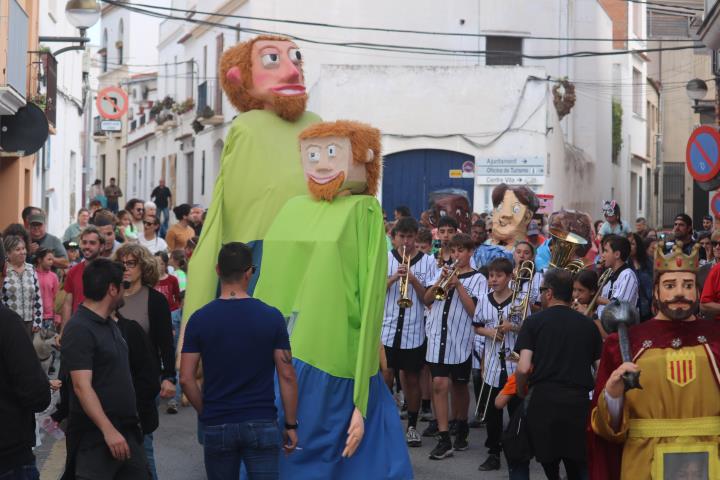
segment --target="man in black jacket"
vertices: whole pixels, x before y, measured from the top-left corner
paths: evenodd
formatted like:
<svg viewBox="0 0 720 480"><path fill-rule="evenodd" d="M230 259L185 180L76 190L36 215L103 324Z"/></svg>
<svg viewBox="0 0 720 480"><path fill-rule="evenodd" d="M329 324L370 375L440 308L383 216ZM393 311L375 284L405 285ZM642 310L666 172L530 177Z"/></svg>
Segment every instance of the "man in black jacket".
<svg viewBox="0 0 720 480"><path fill-rule="evenodd" d="M48 407L51 398L48 378L41 366L30 339L25 331L22 319L13 311L0 304L0 426L0 478L7 476L12 479L29 480L39 478L32 449L35 444L35 420L34 413L43 411ZM2 284L5 259L5 253L0 242L0 284Z"/></svg>

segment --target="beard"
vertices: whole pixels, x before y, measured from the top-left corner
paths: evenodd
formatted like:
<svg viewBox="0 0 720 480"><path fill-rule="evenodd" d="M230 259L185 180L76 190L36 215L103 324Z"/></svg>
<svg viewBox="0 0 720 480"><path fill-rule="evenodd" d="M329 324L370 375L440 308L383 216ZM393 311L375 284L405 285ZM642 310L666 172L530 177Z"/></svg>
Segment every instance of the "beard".
<svg viewBox="0 0 720 480"><path fill-rule="evenodd" d="M285 96L277 95L273 94L273 110L277 115L286 120L292 122L296 121L305 112L308 98L307 94L305 93L301 95Z"/></svg>
<svg viewBox="0 0 720 480"><path fill-rule="evenodd" d="M345 180L345 176L342 171L338 176L338 177L324 184L320 184L309 178L307 179L308 189L312 197L316 200L332 201L339 191Z"/></svg>
<svg viewBox="0 0 720 480"><path fill-rule="evenodd" d="M659 311L672 321L681 321L686 320L690 317L695 314L699 305L699 299L696 298L694 301L686 299L685 297L675 297L671 300L666 302L657 301ZM670 308L670 304L683 304L688 306L688 308Z"/></svg>

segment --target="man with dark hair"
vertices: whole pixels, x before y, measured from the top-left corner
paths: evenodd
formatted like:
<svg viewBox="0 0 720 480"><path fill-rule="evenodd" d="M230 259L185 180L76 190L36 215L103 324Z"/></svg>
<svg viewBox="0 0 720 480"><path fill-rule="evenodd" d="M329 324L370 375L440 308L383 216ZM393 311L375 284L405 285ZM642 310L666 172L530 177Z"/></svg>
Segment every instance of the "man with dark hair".
<svg viewBox="0 0 720 480"><path fill-rule="evenodd" d="M33 480L39 478L32 449L35 445L35 421L34 414L45 410L50 402L50 390L47 377L38 359L21 317L0 302L0 426L0 478L18 480ZM6 255L1 241L0 244L0 284L2 284Z"/></svg>
<svg viewBox="0 0 720 480"><path fill-rule="evenodd" d="M649 229L648 230L647 220L643 217L638 217L635 222L635 233L639 234L643 239L647 236Z"/></svg>
<svg viewBox="0 0 720 480"><path fill-rule="evenodd" d="M21 216L25 230L29 230L30 227L29 218L32 215L39 214L43 213L41 209L37 207L31 206L26 206L21 212Z"/></svg>
<svg viewBox="0 0 720 480"><path fill-rule="evenodd" d="M396 221L402 218L407 217L412 217L410 209L406 206L405 205L401 205L394 208L394 216Z"/></svg>
<svg viewBox="0 0 720 480"><path fill-rule="evenodd" d="M66 325L72 315L76 312L78 307L84 299L83 286L83 273L87 262L91 261L99 257L104 248L105 238L95 225L90 225L80 234L80 243L83 256L83 260L69 270L64 282L63 288L66 293L62 308L62 318L63 326Z"/></svg>
<svg viewBox="0 0 720 480"><path fill-rule="evenodd" d="M597 301L598 306L597 311L597 317L600 318L602 312L607 304L614 299L628 302L632 305L636 305L638 300L639 290L638 292L639 284L636 274L627 262L630 252L630 243L627 238L616 235L609 235L603 238L601 255L603 264L605 268L610 268L613 272L608 282L606 282Z"/></svg>
<svg viewBox="0 0 720 480"><path fill-rule="evenodd" d="M602 341L599 331L590 319L571 308L573 285L573 276L569 271L561 269L549 269L544 276L540 292L543 310L527 318L521 327L515 347L520 356L516 372L517 392L520 397L526 397L528 387L532 389L527 406L527 423L536 458L542 465L548 479L559 478L559 464L562 459L569 480L587 478L585 431L588 411L590 405L589 394L594 385L591 367L597 368L602 348Z"/></svg>
<svg viewBox="0 0 720 480"><path fill-rule="evenodd" d="M100 257L108 258L122 245L116 240L115 231L115 217L109 210L99 210L93 218L92 223L104 238L103 246L100 252Z"/></svg>
<svg viewBox="0 0 720 480"><path fill-rule="evenodd" d="M674 236L674 240L670 242L666 242L664 249L665 253L668 253L674 248L676 240L682 242L682 250L686 255L690 255L695 242L693 238L693 225L692 218L688 215L684 213L676 215L674 222L672 231Z"/></svg>
<svg viewBox="0 0 720 480"><path fill-rule="evenodd" d="M713 229L713 217L709 215L704 215L702 221L702 230L708 232L712 233Z"/></svg>
<svg viewBox="0 0 720 480"><path fill-rule="evenodd" d="M83 290L85 299L68 323L63 334L62 349L63 368L70 373L72 384L67 434L67 455L66 475L74 474L77 479L89 480L102 478L127 479L148 479L150 475L143 445L128 354L128 348L116 324L110 316L123 302L123 267L118 263L100 258L88 263L83 273Z"/></svg>
<svg viewBox="0 0 720 480"><path fill-rule="evenodd" d="M116 184L116 180L113 176L109 180L109 185L105 186L104 192L107 199L107 207L112 213L117 213L119 209L118 201L119 197L123 196L122 190Z"/></svg>
<svg viewBox="0 0 720 480"><path fill-rule="evenodd" d="M292 452L297 444L297 385L285 320L278 310L248 295L247 289L255 268L252 262L252 250L241 242L231 242L223 246L218 254L216 270L221 286L220 296L194 313L187 323L181 357L180 380L184 393L198 413L203 426L206 471L209 479L238 478L241 460L245 465L250 477L277 478L278 470L280 432L278 428L273 379L276 370L284 412L283 447L286 453ZM196 370L202 358L204 382L201 393L195 378ZM233 365L233 374L228 375L227 366Z"/></svg>
<svg viewBox="0 0 720 480"><path fill-rule="evenodd" d="M161 178L157 187L155 187L151 193L151 200L153 200L157 207L158 218L162 217L160 236L164 237L166 232L167 232L169 220L169 208L172 203L172 191L165 185L165 180Z"/></svg>

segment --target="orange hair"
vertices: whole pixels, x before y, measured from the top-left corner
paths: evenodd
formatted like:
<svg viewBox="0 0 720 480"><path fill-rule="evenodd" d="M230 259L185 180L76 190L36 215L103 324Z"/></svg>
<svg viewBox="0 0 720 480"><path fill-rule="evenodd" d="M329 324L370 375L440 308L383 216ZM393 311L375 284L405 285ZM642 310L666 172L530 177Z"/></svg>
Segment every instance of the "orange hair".
<svg viewBox="0 0 720 480"><path fill-rule="evenodd" d="M252 110L263 110L263 103L250 95L247 91L253 86L252 81L252 53L253 45L258 41L282 41L293 42L290 38L284 36L264 34L233 46L224 52L220 59L220 79L221 85L231 103L240 111L244 112ZM238 84L227 79L227 72L234 67L239 67L241 75L241 83Z"/></svg>
<svg viewBox="0 0 720 480"><path fill-rule="evenodd" d="M333 122L321 122L308 127L299 134L299 140L334 136L346 138L350 140L353 156L353 161L358 164L366 165L367 177L367 188L364 193L373 196L377 194L382 166L381 149L381 131L367 124L355 121L343 120ZM373 152L373 158L370 162L366 162L366 156L369 149Z"/></svg>

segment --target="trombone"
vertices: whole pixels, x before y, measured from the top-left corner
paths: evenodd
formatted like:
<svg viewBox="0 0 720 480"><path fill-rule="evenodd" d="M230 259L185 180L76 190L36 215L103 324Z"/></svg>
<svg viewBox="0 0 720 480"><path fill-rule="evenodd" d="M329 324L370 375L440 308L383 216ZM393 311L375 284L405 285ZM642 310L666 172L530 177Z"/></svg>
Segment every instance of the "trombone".
<svg viewBox="0 0 720 480"><path fill-rule="evenodd" d="M488 355L484 356L488 360L488 364L483 365L483 383L480 390L475 411L475 417L477 417L483 400L483 394L486 395L485 403L482 416L481 421L485 421L490 401L494 378L489 378L491 372L494 372L499 364L504 369L505 359L505 335L499 331L505 320L502 313L502 309L498 308L498 324L496 327Z"/></svg>
<svg viewBox="0 0 720 480"><path fill-rule="evenodd" d="M613 272L612 268L607 268L601 275L598 280L597 286L597 290L595 294L587 308L584 314L589 317L595 309L597 301L601 294L602 290L611 277Z"/></svg>
<svg viewBox="0 0 720 480"><path fill-rule="evenodd" d="M406 271L405 275L401 276L399 281L400 281L399 287L400 297L397 301L397 305L402 308L407 308L412 307L413 303L409 296L409 284L410 262L410 257L408 254L406 257L406 248L407 247L403 246L402 257L402 261L401 266L406 266Z"/></svg>
<svg viewBox="0 0 720 480"><path fill-rule="evenodd" d="M525 260L516 269L514 273L513 290L511 302L511 317L519 318L520 325L527 316L529 308L532 283L535 271L535 266L534 262L530 260ZM524 283L528 285L527 289L523 288Z"/></svg>
<svg viewBox="0 0 720 480"><path fill-rule="evenodd" d="M453 277L457 275L456 261L453 261L446 269L446 275L444 279L440 281L438 285L435 290L435 300L440 301L444 301L447 299L448 291L448 286Z"/></svg>

